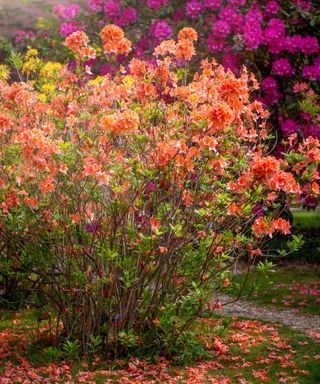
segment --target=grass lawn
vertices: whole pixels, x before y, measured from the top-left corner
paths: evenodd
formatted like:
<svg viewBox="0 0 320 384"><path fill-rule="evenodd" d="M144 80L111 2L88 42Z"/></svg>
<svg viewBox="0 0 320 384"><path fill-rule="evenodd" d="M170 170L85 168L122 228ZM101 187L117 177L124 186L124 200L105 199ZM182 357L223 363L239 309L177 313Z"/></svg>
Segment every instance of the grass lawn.
<svg viewBox="0 0 320 384"><path fill-rule="evenodd" d="M270 305L282 308L293 308L300 312L316 315L320 315L320 267L291 264L284 266L276 266L274 269L275 271L267 276L263 276L257 271L251 271L242 294L246 298L252 300L261 305ZM228 291L229 294L236 296L245 278L245 273L232 275L231 284Z"/></svg>
<svg viewBox="0 0 320 384"><path fill-rule="evenodd" d="M293 216L293 226L297 228L309 229L320 228L320 209L312 211L302 210L294 210L291 212Z"/></svg>
<svg viewBox="0 0 320 384"><path fill-rule="evenodd" d="M170 383L217 384L284 383L314 384L320 382L320 343L302 334L277 325L242 319L214 318L199 320L194 330L198 336L199 344L195 346L186 345L180 352L181 361L178 365L163 359L155 361L133 358L129 361L106 362L103 358L97 356L93 359L67 361L55 360L48 354L49 334L47 325L43 324L38 335L36 322L31 312L16 313L0 312L0 357L3 362L0 366L0 382L8 384L21 382L26 383L102 383L135 384ZM200 344L205 345L206 355L193 363L188 360L188 355L194 348L198 348ZM186 358L189 363L180 363Z"/></svg>

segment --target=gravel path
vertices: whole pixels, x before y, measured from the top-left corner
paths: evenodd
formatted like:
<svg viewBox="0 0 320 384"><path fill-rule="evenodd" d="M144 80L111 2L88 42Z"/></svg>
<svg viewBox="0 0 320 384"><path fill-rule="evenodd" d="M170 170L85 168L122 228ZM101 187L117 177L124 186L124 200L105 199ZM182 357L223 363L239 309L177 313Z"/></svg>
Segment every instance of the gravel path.
<svg viewBox="0 0 320 384"><path fill-rule="evenodd" d="M281 310L271 307L264 307L258 306L253 303L243 299L236 301L232 298L226 295L222 295L220 298L222 305L220 312L222 315L240 317L244 317L261 320L269 322L276 322L300 331L306 332L313 331L320 332L320 316L300 314L292 310Z"/></svg>
<svg viewBox="0 0 320 384"><path fill-rule="evenodd" d="M37 18L41 17L45 17L52 14L52 9L54 5L59 4L68 5L72 3L77 3L81 4L85 3L85 0L13 0L0 0L0 35L6 36L7 38L11 38L15 36L19 30L25 30L27 31L34 28Z"/></svg>

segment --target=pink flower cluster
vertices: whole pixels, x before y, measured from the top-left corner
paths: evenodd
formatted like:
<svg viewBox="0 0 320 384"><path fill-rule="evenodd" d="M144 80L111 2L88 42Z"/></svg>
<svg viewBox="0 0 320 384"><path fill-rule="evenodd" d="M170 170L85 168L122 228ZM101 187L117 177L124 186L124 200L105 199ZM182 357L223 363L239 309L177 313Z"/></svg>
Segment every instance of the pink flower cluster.
<svg viewBox="0 0 320 384"><path fill-rule="evenodd" d="M103 9L106 17L112 21L113 23L118 25L121 27L125 27L129 25L130 24L134 24L137 20L137 11L135 8L131 7L122 7L120 2L113 0L107 0L104 4Z"/></svg>
<svg viewBox="0 0 320 384"><path fill-rule="evenodd" d="M318 56L314 61L312 65L307 65L303 67L302 72L302 76L306 79L313 81L320 81L320 56Z"/></svg>
<svg viewBox="0 0 320 384"><path fill-rule="evenodd" d="M66 7L60 4L59 4L55 6L53 10L59 17L65 20L72 20L80 16L81 10L80 5L78 4L72 4L68 7Z"/></svg>

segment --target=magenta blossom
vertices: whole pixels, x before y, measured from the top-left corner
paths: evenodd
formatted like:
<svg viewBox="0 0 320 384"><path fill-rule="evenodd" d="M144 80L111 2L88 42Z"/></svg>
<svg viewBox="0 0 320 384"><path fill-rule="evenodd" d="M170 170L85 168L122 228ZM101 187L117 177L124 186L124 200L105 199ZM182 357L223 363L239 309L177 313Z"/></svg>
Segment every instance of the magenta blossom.
<svg viewBox="0 0 320 384"><path fill-rule="evenodd" d="M294 72L294 68L291 65L288 59L284 58L280 58L282 59L275 60L272 65L272 73L279 76L285 77L289 77L293 75L295 71Z"/></svg>
<svg viewBox="0 0 320 384"><path fill-rule="evenodd" d="M222 39L226 38L231 31L231 27L229 23L227 21L223 20L217 20L214 24L212 30L212 35L216 37Z"/></svg>
<svg viewBox="0 0 320 384"><path fill-rule="evenodd" d="M261 85L262 89L264 92L264 96L263 101L268 105L276 104L279 100L281 96L280 92L279 91L277 82L273 77L269 76L265 78L264 78Z"/></svg>
<svg viewBox="0 0 320 384"><path fill-rule="evenodd" d="M137 20L137 12L135 8L129 7L131 8L128 8L124 9L121 15L117 21L117 25L118 25L122 27L126 26L130 24L134 24Z"/></svg>
<svg viewBox="0 0 320 384"><path fill-rule="evenodd" d="M281 129L284 136L287 137L291 135L292 134L297 133L299 132L301 128L299 124L293 120L292 119L288 119L284 120L281 119Z"/></svg>
<svg viewBox="0 0 320 384"><path fill-rule="evenodd" d="M172 29L170 25L165 21L163 20L159 20L161 21L155 21L151 24L150 29L150 33L152 36L156 44L164 40L169 39L172 35Z"/></svg>
<svg viewBox="0 0 320 384"><path fill-rule="evenodd" d="M268 17L276 15L279 12L280 8L279 3L275 0L270 0L272 1L268 1L265 8L265 13Z"/></svg>
<svg viewBox="0 0 320 384"><path fill-rule="evenodd" d="M319 44L317 38L312 36L307 36L303 38L303 41L301 45L301 52L307 55L309 55L320 52L319 51Z"/></svg>
<svg viewBox="0 0 320 384"><path fill-rule="evenodd" d="M56 14L63 19L64 19L69 21L74 19L75 18L80 16L81 9L79 5L80 4L72 4L68 7L66 7L60 4L58 4L53 9Z"/></svg>
<svg viewBox="0 0 320 384"><path fill-rule="evenodd" d="M120 6L116 1L112 0L109 0L105 3L104 8L105 15L111 19L114 19L119 16L121 11Z"/></svg>
<svg viewBox="0 0 320 384"><path fill-rule="evenodd" d="M15 40L18 44L26 35L26 32L22 30L20 30L16 36L15 39Z"/></svg>
<svg viewBox="0 0 320 384"><path fill-rule="evenodd" d="M247 14L245 20L244 30L243 41L248 50L254 50L258 48L262 40L262 29L261 25L262 21L262 16L261 11L257 8L251 8Z"/></svg>
<svg viewBox="0 0 320 384"><path fill-rule="evenodd" d="M236 8L238 8L244 5L245 5L246 1L247 0L228 0L228 4L233 7Z"/></svg>
<svg viewBox="0 0 320 384"><path fill-rule="evenodd" d="M198 18L201 14L203 7L202 3L201 3L197 0L191 0L186 3L186 14L193 19L194 19Z"/></svg>
<svg viewBox="0 0 320 384"><path fill-rule="evenodd" d="M168 6L169 4L169 0L148 0L147 3L150 8L154 10L157 10L164 6Z"/></svg>
<svg viewBox="0 0 320 384"><path fill-rule="evenodd" d="M98 12L102 11L103 7L103 0L88 0L88 9L93 12Z"/></svg>
<svg viewBox="0 0 320 384"><path fill-rule="evenodd" d="M60 26L60 35L65 38L72 34L72 33L83 29L79 24L72 21L71 22L63 23Z"/></svg>
<svg viewBox="0 0 320 384"><path fill-rule="evenodd" d="M220 7L222 3L222 0L204 0L203 3L204 8L206 8L212 10L218 10Z"/></svg>

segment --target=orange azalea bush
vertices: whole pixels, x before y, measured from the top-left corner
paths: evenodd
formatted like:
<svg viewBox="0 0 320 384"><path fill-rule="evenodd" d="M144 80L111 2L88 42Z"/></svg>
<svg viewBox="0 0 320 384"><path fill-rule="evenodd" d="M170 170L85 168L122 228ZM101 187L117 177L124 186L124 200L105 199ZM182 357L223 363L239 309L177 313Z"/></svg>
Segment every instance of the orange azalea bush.
<svg viewBox="0 0 320 384"><path fill-rule="evenodd" d="M221 307L216 288L228 286L228 271L240 257L247 260L249 265L265 253L265 241L276 233L290 234L290 223L281 217L282 210L300 201L302 194L319 194L317 164L320 160L319 141L311 137L298 145L295 135L291 136L286 146L287 151L280 159L270 155L269 139L266 121L268 114L257 101L250 102L250 92L258 86L256 80L244 70L239 79L213 61L203 60L198 72L192 77L176 68L176 59L191 60L195 53L193 42L197 39L196 31L186 28L180 32L178 41L164 41L155 50L155 63L132 59L128 66L115 75L93 78L83 60L96 54L84 32L75 32L65 40L65 45L73 51L79 63L77 72L72 72L66 65L56 68L52 87L46 94L43 89L44 68L49 64L34 58L38 69L32 73L33 80L10 83L2 80L0 90L0 228L2 242L10 249L14 248L9 261L11 269L24 272L28 281L44 295L57 320L57 337L78 340L85 352L92 337L100 336L107 351L129 351L136 347L148 351L177 343L195 317L210 313ZM120 28L107 25L100 34L106 52L127 54L131 49Z"/></svg>

